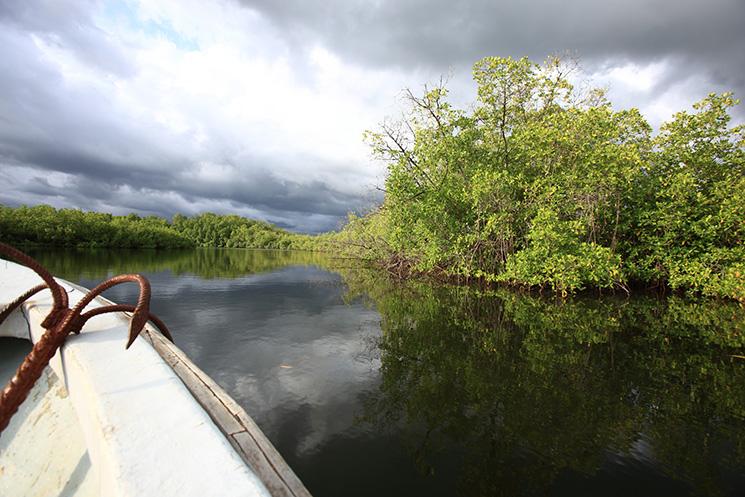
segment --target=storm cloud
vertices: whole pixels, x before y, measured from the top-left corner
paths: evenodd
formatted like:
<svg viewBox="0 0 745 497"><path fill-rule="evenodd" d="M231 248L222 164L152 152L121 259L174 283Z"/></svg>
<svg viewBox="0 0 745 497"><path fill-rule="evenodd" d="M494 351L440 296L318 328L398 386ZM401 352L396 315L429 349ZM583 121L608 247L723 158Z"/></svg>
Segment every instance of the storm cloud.
<svg viewBox="0 0 745 497"><path fill-rule="evenodd" d="M40 203L113 212L167 215L208 211L239 214L271 221L293 230L315 232L336 228L347 212L363 210L378 201L386 166L372 160L360 135L398 111L400 90L415 87L449 73L455 99L466 101L474 94L468 68L483 55L527 55L537 60L566 50L580 57L587 77L610 88L610 96L616 107L638 106L655 125L712 91L734 90L739 97L745 94L745 6L743 0L685 1L572 1L497 2L403 1L219 1L207 3L188 0L148 2L9 0L0 5L0 203L11 205Z"/></svg>
<svg viewBox="0 0 745 497"><path fill-rule="evenodd" d="M296 40L302 45L310 37L316 37L346 56L381 65L428 65L440 68L468 66L481 57L495 54L541 58L549 54L566 50L578 53L586 60L602 63L610 58L624 57L636 61L648 61L671 56L681 56L696 62L725 83L743 82L745 4L740 0L617 0L602 2L591 0L575 0L564 2L553 0L511 1L467 0L382 0L374 2L340 0L304 1L240 0L249 8L257 10L289 33L300 33Z"/></svg>

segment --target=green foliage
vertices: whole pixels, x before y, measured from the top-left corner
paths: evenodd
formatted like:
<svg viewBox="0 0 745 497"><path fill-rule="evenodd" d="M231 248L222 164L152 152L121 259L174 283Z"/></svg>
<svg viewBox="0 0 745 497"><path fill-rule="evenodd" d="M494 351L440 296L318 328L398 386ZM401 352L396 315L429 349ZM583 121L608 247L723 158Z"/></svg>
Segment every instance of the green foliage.
<svg viewBox="0 0 745 497"><path fill-rule="evenodd" d="M640 242L629 250L636 276L642 279L666 281L670 286L710 296L730 297L745 301L745 147L745 126L729 127L730 117L727 110L738 103L729 93L719 95L713 94L694 106L695 113L679 112L672 121L662 126L660 135L656 138L654 159L646 177L646 202L639 211L637 225Z"/></svg>
<svg viewBox="0 0 745 497"><path fill-rule="evenodd" d="M201 214L190 218L182 215L175 215L172 222L155 216L141 217L134 214L123 216L69 209L57 209L43 205L32 207L11 208L0 205L0 241L16 245L35 245L65 247L172 248L195 247L217 247L314 250L320 247L324 237L315 237L288 232L270 224L233 215Z"/></svg>
<svg viewBox="0 0 745 497"><path fill-rule="evenodd" d="M360 216L350 213L344 229L340 232L328 235L328 242L331 247L342 248L345 255L354 257L361 260L378 261L390 258L393 248L386 242L386 235L390 230L388 225L389 217L379 209L364 216Z"/></svg>
<svg viewBox="0 0 745 497"><path fill-rule="evenodd" d="M14 208L0 206L0 241L14 245L41 245L67 247L77 247L167 248L188 247L193 245L189 239L169 225L167 221L153 216L142 218L133 214L126 216L113 216L109 214L82 211L73 209L57 209L44 205Z"/></svg>
<svg viewBox="0 0 745 497"><path fill-rule="evenodd" d="M504 273L497 278L501 281L510 281L542 287L547 284L554 290L560 292L565 296L569 290L581 289L586 285L602 288L614 287L621 277L621 258L606 247L582 241L578 235L584 230L581 221L561 221L555 212L545 208L540 208L527 235L527 247L509 256Z"/></svg>
<svg viewBox="0 0 745 497"><path fill-rule="evenodd" d="M288 232L270 224L234 215L219 215L211 213L205 213L189 218L182 216L175 216L173 220L174 228L192 240L196 246L207 247L250 248L279 249L293 249L306 248L311 237Z"/></svg>
<svg viewBox="0 0 745 497"><path fill-rule="evenodd" d="M447 91L442 85L426 90L421 97L408 92L409 112L401 122L385 122L379 131L365 134L375 156L388 162L385 204L367 220L354 218L340 239L356 245L352 253L383 262L389 268L407 267L410 272L436 272L552 289L565 294L585 288L625 287L628 282L659 283L705 295L745 299L743 232L745 228L745 143L742 126L730 127L729 109L738 102L729 94L712 95L694 106L694 113L681 112L654 137L650 126L636 109L614 111L601 90L576 91L567 78L574 67L555 57L540 65L524 59L486 57L473 66L478 98L469 110L458 110L447 102Z"/></svg>

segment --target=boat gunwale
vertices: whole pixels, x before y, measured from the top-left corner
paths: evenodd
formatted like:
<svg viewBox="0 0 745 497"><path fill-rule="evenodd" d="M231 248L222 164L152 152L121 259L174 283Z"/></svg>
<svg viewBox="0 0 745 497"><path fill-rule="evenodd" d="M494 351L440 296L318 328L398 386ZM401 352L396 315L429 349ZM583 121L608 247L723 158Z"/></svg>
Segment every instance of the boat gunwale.
<svg viewBox="0 0 745 497"><path fill-rule="evenodd" d="M210 417L241 458L256 474L273 497L311 497L310 492L248 413L221 387L208 375L203 371L177 346L167 339L148 322L140 335L174 372L197 402ZM88 290L81 286L56 277L56 279L84 293ZM101 296L95 298L108 306L116 303ZM112 313L123 319L129 320L130 312Z"/></svg>

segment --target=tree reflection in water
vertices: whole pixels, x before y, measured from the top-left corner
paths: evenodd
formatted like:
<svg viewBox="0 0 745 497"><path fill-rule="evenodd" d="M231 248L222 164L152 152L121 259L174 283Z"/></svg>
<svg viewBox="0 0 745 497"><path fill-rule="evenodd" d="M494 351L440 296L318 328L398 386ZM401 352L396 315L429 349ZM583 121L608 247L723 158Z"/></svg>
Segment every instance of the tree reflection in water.
<svg viewBox="0 0 745 497"><path fill-rule="evenodd" d="M457 454L459 495L530 495L559 492L578 480L622 481L625 473L649 473L681 481L681 490L708 495L727 495L743 482L745 455L745 362L740 358L745 342L745 309L734 303L688 301L678 297L582 298L561 302L503 290L483 292L463 287L441 287L420 283L394 284L367 272L346 272L351 295L368 294L382 316L381 356L383 381L378 392L367 399L364 420L382 430L403 430L410 451L422 473L434 473L441 453Z"/></svg>

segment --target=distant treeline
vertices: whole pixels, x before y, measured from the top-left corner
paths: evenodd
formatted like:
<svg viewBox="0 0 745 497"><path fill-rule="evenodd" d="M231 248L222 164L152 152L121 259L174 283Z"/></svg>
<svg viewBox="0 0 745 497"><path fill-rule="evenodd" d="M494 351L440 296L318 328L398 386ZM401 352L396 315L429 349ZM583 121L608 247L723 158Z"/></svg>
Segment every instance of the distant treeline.
<svg viewBox="0 0 745 497"><path fill-rule="evenodd" d="M292 249L313 249L315 237L288 232L268 223L232 215L202 214L192 217L175 215L172 221L156 216L141 217L135 214L120 216L105 213L89 212L73 209L58 209L45 205L30 207L25 206L14 208L0 205L0 241L14 245L25 246L145 248L230 247L241 248Z"/></svg>
<svg viewBox="0 0 745 497"><path fill-rule="evenodd" d="M701 295L728 297L745 301L745 125L732 126L730 109L739 103L730 93L711 94L688 111L677 112L656 134L637 109L614 111L601 89L574 89L567 78L574 68L555 57L541 66L526 59L488 57L476 63L473 72L477 87L477 102L459 110L448 101L445 87L427 88L421 96L408 92L409 108L400 122L389 122L367 136L375 154L388 163L384 204L366 217L353 217L339 237L356 255L379 262L398 276L426 273L552 290L564 295L585 288L629 288L633 283L682 290Z"/></svg>

